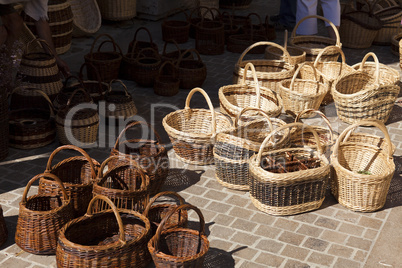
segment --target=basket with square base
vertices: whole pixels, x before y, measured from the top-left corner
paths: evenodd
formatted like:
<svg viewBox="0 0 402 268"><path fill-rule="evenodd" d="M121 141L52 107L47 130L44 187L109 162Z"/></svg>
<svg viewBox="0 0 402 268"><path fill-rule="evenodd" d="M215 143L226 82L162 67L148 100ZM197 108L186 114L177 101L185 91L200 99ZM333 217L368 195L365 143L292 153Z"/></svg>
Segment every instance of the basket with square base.
<svg viewBox="0 0 402 268"><path fill-rule="evenodd" d="M266 113L269 117L276 117L280 115L283 107L282 100L280 96L270 89L259 85L255 69L253 64L249 62L245 65L244 72L251 70L254 81L253 85L246 84L245 77L244 75L241 83L233 85L229 85L221 87L218 93L220 104L220 109L221 113L229 115L234 120L243 109L249 107L255 107L260 109Z"/></svg>
<svg viewBox="0 0 402 268"><path fill-rule="evenodd" d="M235 119L233 129L223 132L217 134L213 152L214 154L215 172L215 176L218 182L225 187L237 190L249 190L249 170L248 163L250 156L257 152L266 136L274 129L285 124L283 120L275 118L271 118L261 109L249 107L242 110ZM275 144L275 148L280 148L287 144L289 137L289 130L287 129L275 137L275 142L272 143L268 147L272 148L273 143ZM259 118L240 126L239 121L243 114L249 111L257 111L260 116L261 114L263 119Z"/></svg>
<svg viewBox="0 0 402 268"><path fill-rule="evenodd" d="M54 112L52 103L48 97L42 90L36 90L48 103L48 110L42 109L41 107L33 108L12 109L9 113L9 146L20 149L31 149L43 147L53 142L56 137L56 127L54 119Z"/></svg>
<svg viewBox="0 0 402 268"><path fill-rule="evenodd" d="M387 130L384 124L377 121L363 120L346 128L340 135L334 147L331 157L331 161L334 171L334 177L331 183L331 191L340 204L353 211L370 212L380 209L385 205L386 198L393 175L395 171L395 165L393 160L393 156L392 144ZM369 143L358 141L349 141L346 137L352 129L352 131L358 126L374 126L380 129L384 134L387 147L383 149Z"/></svg>
<svg viewBox="0 0 402 268"><path fill-rule="evenodd" d="M128 267L134 267L143 268L148 267L151 261L151 257L147 249L147 243L151 237L150 223L146 217L135 211L123 209L117 209L115 205L107 197L101 196L95 196L89 204L85 215L74 219L67 223L60 231L57 247L56 255L57 267L63 268L84 267L109 267L113 268ZM112 208L97 213L93 213L93 206L100 201L107 203Z"/></svg>
<svg viewBox="0 0 402 268"><path fill-rule="evenodd" d="M256 75L261 86L268 88L279 94L279 85L282 80L286 79L290 79L294 75L295 69L294 65L289 64L290 55L283 47L272 42L263 42L257 42L250 46L242 53L237 62L234 69L233 83L237 84L241 82L244 76L246 76L246 83L251 84L254 82L252 71L245 72L245 67L248 62L253 63L256 71ZM279 48L286 56L285 61L281 60L252 59L244 59L250 50L259 46L273 46Z"/></svg>
<svg viewBox="0 0 402 268"><path fill-rule="evenodd" d="M155 235L157 229L161 222L171 210L176 208L179 206L184 204L184 200L178 193L171 191L165 191L157 194L150 200L143 214L145 216L150 220L151 225L152 235ZM178 227L187 228L188 219L187 210L180 210L169 218L168 222L165 223L165 228L168 229ZM156 200L161 199L160 197L165 197L167 196L173 197L179 204L175 204L165 199L163 203L159 202L156 203Z"/></svg>
<svg viewBox="0 0 402 268"><path fill-rule="evenodd" d="M205 220L200 210L196 207L188 204L184 204L173 209L167 214L158 227L156 233L148 243L148 248L156 267L170 267L174 268L185 267L203 267L204 260L209 248L209 241L205 234ZM184 209L187 210L192 209L197 213L200 220L200 227L199 231L181 227L165 228L166 223L169 222L171 216Z"/></svg>
<svg viewBox="0 0 402 268"><path fill-rule="evenodd" d="M202 165L212 164L214 160L213 155L213 146L215 137L217 133L229 130L232 126L232 120L223 114L215 111L208 95L202 88L193 88L187 96L184 109L175 111L170 113L164 117L162 123L171 141L177 158L186 163ZM201 93L207 101L209 109L194 109L189 107L190 101L195 92Z"/></svg>
<svg viewBox="0 0 402 268"><path fill-rule="evenodd" d="M335 25L329 20L324 17L315 15L311 15L303 18L297 23L291 35L290 41L290 45L296 47L300 48L306 52L306 61L314 61L317 56L322 50L324 48L328 46L336 46L340 48L343 46L340 40L340 36L338 31ZM336 37L336 40L328 37L319 36L311 35L302 35L296 36L296 31L299 26L307 19L319 19L324 21L328 23L335 33ZM338 51L327 50L321 57L321 61L336 61L339 55Z"/></svg>
<svg viewBox="0 0 402 268"><path fill-rule="evenodd" d="M71 200L74 211L74 217L82 216L85 212L88 205L92 197L92 192L93 182L96 177L96 173L100 165L97 161L93 159L81 148L71 145L66 145L57 148L53 151L48 160L45 172L56 175L62 181L67 192ZM39 180L39 194L61 195L61 190L59 184L55 181L48 178L44 177ZM58 153L65 150L74 150L81 154L80 156L74 156L66 158L63 160L52 166L53 160Z"/></svg>
<svg viewBox="0 0 402 268"><path fill-rule="evenodd" d="M56 250L58 235L59 230L68 222L74 218L73 212L72 201L68 195L60 179L55 175L48 173L43 173L35 176L29 181L24 191L19 207L19 213L15 236L15 242L23 250L33 254L54 254ZM34 182L43 178L51 179L60 188L60 195L56 195L41 193L27 197L28 192Z"/></svg>
<svg viewBox="0 0 402 268"><path fill-rule="evenodd" d="M250 197L253 203L259 210L272 215L291 215L306 212L319 208L324 200L328 181L330 173L330 165L328 160L324 155L317 134L313 128L301 123L291 123L273 130L265 139L260 148L259 152L251 157L249 162L250 178ZM267 151L263 151L271 138L278 132L286 128L292 128L294 127L305 128L313 133L316 140L317 150L305 147L303 148L286 148Z"/></svg>
<svg viewBox="0 0 402 268"><path fill-rule="evenodd" d="M111 151L110 156L118 156L120 159L114 159L107 164L111 169L125 161L132 162L136 166L140 166L146 173L149 177L150 181L150 196L158 193L169 173L169 160L165 146L162 143L159 135L151 125L143 121L137 121L129 124L123 129L118 137L114 146ZM146 136L151 130L155 136L150 139L143 139L127 138L126 136L129 130L137 127L137 132L139 125Z"/></svg>
<svg viewBox="0 0 402 268"><path fill-rule="evenodd" d="M136 211L142 213L145 209L149 201L150 183L149 178L142 169L135 163L131 163L128 161L122 161L119 163L112 166L109 166L110 161L118 161L120 156L111 156L104 161L100 166L96 180L93 185L93 196L103 195L110 199L118 209L127 209ZM105 205L108 206L103 202L96 202L98 203L92 207L94 212L99 212L106 209ZM103 171L107 165L107 171Z"/></svg>

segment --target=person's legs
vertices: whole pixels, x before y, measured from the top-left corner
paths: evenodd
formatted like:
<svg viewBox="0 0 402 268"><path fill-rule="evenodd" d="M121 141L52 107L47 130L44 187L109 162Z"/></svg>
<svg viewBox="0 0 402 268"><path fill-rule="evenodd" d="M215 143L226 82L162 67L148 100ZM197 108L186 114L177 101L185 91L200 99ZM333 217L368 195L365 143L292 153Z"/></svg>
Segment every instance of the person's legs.
<svg viewBox="0 0 402 268"><path fill-rule="evenodd" d="M323 11L324 17L331 21L336 27L339 31L340 21L340 4L339 0L320 0ZM336 35L332 27L327 23L325 23L326 26L328 30L328 34L330 38L335 39L336 39Z"/></svg>
<svg viewBox="0 0 402 268"><path fill-rule="evenodd" d="M281 0L280 4L279 19L280 24L287 28L292 28L295 26L296 18L296 12L297 0Z"/></svg>
<svg viewBox="0 0 402 268"><path fill-rule="evenodd" d="M302 19L307 16L312 15L316 15L317 11L317 1L319 0L297 0L296 20L296 24L297 23ZM312 35L317 34L317 19L315 18L311 18L302 22L298 27L296 31L297 34L304 35Z"/></svg>
<svg viewBox="0 0 402 268"><path fill-rule="evenodd" d="M18 40L22 31L23 24L23 20L21 16L17 13L15 12L10 14L2 16L1 17L3 24L3 25L7 31L7 35L6 44L10 49L14 44L17 39Z"/></svg>

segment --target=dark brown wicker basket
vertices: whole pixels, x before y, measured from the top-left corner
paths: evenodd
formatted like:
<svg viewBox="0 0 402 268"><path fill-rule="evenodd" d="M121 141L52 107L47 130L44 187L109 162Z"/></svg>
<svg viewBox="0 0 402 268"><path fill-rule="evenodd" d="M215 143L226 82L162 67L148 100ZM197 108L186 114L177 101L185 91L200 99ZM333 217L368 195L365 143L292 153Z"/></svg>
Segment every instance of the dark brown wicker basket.
<svg viewBox="0 0 402 268"><path fill-rule="evenodd" d="M205 234L205 221L201 212L197 207L187 204L176 207L169 212L162 221L159 226L154 237L148 242L148 248L156 267L178 267L190 267L199 268L203 267L204 258L209 249L209 242ZM198 231L186 228L176 227L168 229L164 229L165 225L169 220L170 217L182 209L192 209L198 214L200 221L200 230Z"/></svg>
<svg viewBox="0 0 402 268"><path fill-rule="evenodd" d="M150 31L145 27L139 27L136 31L133 39L129 44L128 48L127 53L133 53L133 57L135 58L139 52L143 49L148 48L152 48L157 51L159 51L158 46L155 42L154 44ZM145 31L149 37L149 41L137 40L137 36L141 31Z"/></svg>
<svg viewBox="0 0 402 268"><path fill-rule="evenodd" d="M90 52L84 56L85 62L93 64L96 68L102 81L107 82L111 81L113 79L117 79L118 77L120 65L122 58L122 51L118 45L110 35L106 34L102 34L97 36L97 37L92 44ZM106 51L102 52L100 51L102 46L106 42L102 42L99 46L96 52L94 52L94 47L98 40L103 37L107 37L113 45L113 51ZM88 70L88 78L92 80L98 79L97 75L93 70Z"/></svg>
<svg viewBox="0 0 402 268"><path fill-rule="evenodd" d="M190 23L189 37L193 39L197 38L196 37L196 26L202 19L202 15L206 13L210 14L213 17L211 18L206 17L204 20L207 21L213 21L211 20L215 19L215 15L209 10L211 9L205 6L198 6L192 10L188 18L188 19Z"/></svg>
<svg viewBox="0 0 402 268"><path fill-rule="evenodd" d="M71 145L66 145L57 148L53 151L48 160L46 168L46 172L56 175L62 181L67 192L71 199L74 210L74 215L77 217L85 214L86 209L92 197L93 180L96 178L96 174L100 165L97 161L93 159L81 148ZM61 195L61 190L56 181L45 178L41 178L39 182L39 194ZM67 150L71 149L81 153L81 156L77 156L69 157L52 166L52 162L57 153L63 150Z"/></svg>
<svg viewBox="0 0 402 268"><path fill-rule="evenodd" d="M159 191L167 177L169 170L169 160L166 148L161 144L161 140L158 134L148 123L141 121L129 123L122 131L118 137L110 155L113 156L119 156L119 160L110 161L108 167L113 168L122 161L131 161L135 162L144 170L145 170L150 179L150 194L153 195L159 192ZM154 133L155 139L150 140L144 139L130 139L122 140L128 130L137 126L144 126L147 134L150 129Z"/></svg>
<svg viewBox="0 0 402 268"><path fill-rule="evenodd" d="M55 175L48 173L43 173L35 176L29 181L24 191L19 207L19 215L16 228L15 239L16 244L25 251L35 254L54 254L56 250L57 240L59 230L69 221L73 218L73 213L72 202L67 193L60 179ZM41 193L31 196L27 198L28 191L35 180L49 178L53 180L55 184L59 187L61 195L48 195Z"/></svg>
<svg viewBox="0 0 402 268"><path fill-rule="evenodd" d="M71 105L75 105L84 102L86 98L87 97L84 91L85 91L86 91L83 83L81 79L76 76L73 76L73 75L66 78L63 84L64 84L63 87L57 95L55 99L53 101L53 106L57 113L61 108L63 108L67 105L68 101L76 90L78 89L82 89L85 90L81 92L77 92L74 96L71 101ZM71 83L70 84L70 80L74 80L73 79L78 81Z"/></svg>
<svg viewBox="0 0 402 268"><path fill-rule="evenodd" d="M128 161L122 161L112 167L107 164L111 161L119 161L119 156L111 156L102 163L93 187L93 196L102 195L108 197L115 205L118 209L127 209L136 211L142 213L147 206L149 199L150 182L148 177L144 172L136 163L132 163ZM94 213L107 209L105 202L98 202L93 208ZM106 166L109 168L104 172Z"/></svg>
<svg viewBox="0 0 402 268"><path fill-rule="evenodd" d="M176 64L178 70L178 74L180 82L180 88L186 89L190 89L202 86L206 78L207 74L207 70L206 66L203 62L197 50L195 49L189 49L182 53L179 59ZM183 58L189 53L196 54L197 58L195 59Z"/></svg>
<svg viewBox="0 0 402 268"><path fill-rule="evenodd" d="M150 264L151 258L147 248L147 243L151 236L151 232L149 220L146 217L135 211L116 208L112 201L103 196L96 196L91 200L86 214L67 223L60 231L56 253L57 267L63 268L82 267L94 267L98 268L105 267L111 268L132 267L145 268ZM97 213L92 213L93 204L100 201L108 203L112 209L107 210Z"/></svg>
<svg viewBox="0 0 402 268"><path fill-rule="evenodd" d="M233 9L245 9L249 8L250 4L251 4L252 0L220 0L219 2L219 6L220 8Z"/></svg>
<svg viewBox="0 0 402 268"><path fill-rule="evenodd" d="M104 99L105 94L108 89L108 84L104 82L102 82L102 80L98 71L95 66L91 63L83 63L80 68L79 75L79 77L83 84L85 89L90 95L94 103L98 104L98 102ZM87 77L88 75L88 69L90 69L93 74L95 74L96 79L94 80L90 80L89 77L86 81L84 78L84 67L86 68L87 72ZM76 84L71 85L75 87Z"/></svg>
<svg viewBox="0 0 402 268"><path fill-rule="evenodd" d="M180 49L180 48L177 43L173 40L170 40L165 42L161 57L162 63L167 61L171 61L175 64L180 57L180 55L186 51L186 49ZM174 44L177 50L175 50L168 52L166 50L167 46L169 43ZM193 55L190 53L186 53L188 54L184 55L183 59L193 59Z"/></svg>
<svg viewBox="0 0 402 268"><path fill-rule="evenodd" d="M8 236L8 232L5 220L3 216L3 212L1 204L0 207L0 248L7 240Z"/></svg>
<svg viewBox="0 0 402 268"><path fill-rule="evenodd" d="M165 96L172 96L176 95L179 91L180 81L178 77L178 72L175 65L170 61L165 61L161 66L159 70L159 72L155 80L154 87L154 93L158 95Z"/></svg>
<svg viewBox="0 0 402 268"><path fill-rule="evenodd" d="M166 17L161 24L162 36L163 41L166 41L173 40L179 44L187 42L189 38L190 22L189 22L187 13L183 10L181 13L185 14L185 20L168 20Z"/></svg>
<svg viewBox="0 0 402 268"><path fill-rule="evenodd" d="M197 51L201 54L208 55L218 55L224 53L225 39L224 25L220 17L220 13L217 17L220 19L210 20L205 20L205 16L206 11L202 16L202 18L200 22L196 24L196 35L195 39ZM207 10L212 12L212 9Z"/></svg>

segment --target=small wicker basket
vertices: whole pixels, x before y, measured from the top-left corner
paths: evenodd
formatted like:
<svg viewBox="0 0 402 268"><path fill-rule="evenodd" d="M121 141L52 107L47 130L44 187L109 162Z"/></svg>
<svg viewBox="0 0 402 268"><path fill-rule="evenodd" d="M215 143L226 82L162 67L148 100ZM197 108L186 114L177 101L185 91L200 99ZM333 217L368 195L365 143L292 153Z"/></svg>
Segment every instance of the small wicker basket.
<svg viewBox="0 0 402 268"><path fill-rule="evenodd" d="M108 84L104 82L102 82L102 80L98 71L94 65L90 63L83 63L80 68L79 75L79 77L83 84L85 89L87 90L91 97L94 102L94 103L98 104L99 102L100 101L104 99L105 94L108 89ZM84 79L84 66L87 70L87 74L88 72L89 67L94 74L95 74L96 78L95 80ZM76 84L72 84L72 86L76 86Z"/></svg>
<svg viewBox="0 0 402 268"><path fill-rule="evenodd" d="M196 49L189 49L181 54L176 64L178 70L178 74L180 82L180 88L185 89L191 89L195 87L200 87L204 82L207 76L207 68L205 64L202 60L200 55ZM197 59L190 58L188 57L189 53L197 55Z"/></svg>
<svg viewBox="0 0 402 268"><path fill-rule="evenodd" d="M154 93L158 95L165 96L172 96L176 95L179 91L180 83L180 81L178 77L178 72L176 66L170 61L165 61L161 66L158 74L156 77L154 84Z"/></svg>
<svg viewBox="0 0 402 268"><path fill-rule="evenodd" d="M166 18L163 20L161 24L162 36L163 41L167 42L168 41L173 40L179 44L187 42L189 38L190 24L187 13L183 9L182 12L185 16L186 20L169 20Z"/></svg>

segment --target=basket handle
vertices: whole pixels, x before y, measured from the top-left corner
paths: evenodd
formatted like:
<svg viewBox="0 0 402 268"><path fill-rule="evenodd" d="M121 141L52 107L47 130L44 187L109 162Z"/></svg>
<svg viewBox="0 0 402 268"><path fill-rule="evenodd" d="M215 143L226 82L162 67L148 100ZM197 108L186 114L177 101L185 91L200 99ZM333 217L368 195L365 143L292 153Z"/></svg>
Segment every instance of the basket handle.
<svg viewBox="0 0 402 268"><path fill-rule="evenodd" d="M116 142L114 146L114 149L117 150L120 140L123 136L127 130L137 125L142 125L146 126L151 129L154 133L156 138L156 142L157 144L161 144L161 139L159 135L156 131L151 125L144 121L136 121L128 124L120 133L116 140Z"/></svg>
<svg viewBox="0 0 402 268"><path fill-rule="evenodd" d="M29 190L33 183L41 178L45 178L45 177L53 179L59 185L63 195L63 199L66 201L70 201L70 197L65 189L62 181L55 175L49 172L45 171L46 172L37 175L32 178L28 183L23 193L22 198L22 202L26 202L27 200L27 195L29 191Z"/></svg>
<svg viewBox="0 0 402 268"><path fill-rule="evenodd" d="M344 54L341 48L337 46L328 46L324 48L323 48L317 56L314 62L314 67L316 68L318 64L319 61L324 53L328 50L337 50L341 56L342 58L342 63L344 64L346 63L346 59Z"/></svg>
<svg viewBox="0 0 402 268"><path fill-rule="evenodd" d="M166 50L168 43L171 43L175 45L177 49L177 50L179 53L180 56L181 52L180 48L178 44L174 39L169 39L171 40L166 41L163 48L162 55L166 55Z"/></svg>
<svg viewBox="0 0 402 268"><path fill-rule="evenodd" d="M195 8L194 8L190 14L189 19L189 20L191 24L191 20L192 18L194 13L196 13L196 11L199 11L201 15L202 13L202 9L206 9L208 10L211 8L204 6L199 6Z"/></svg>
<svg viewBox="0 0 402 268"><path fill-rule="evenodd" d="M133 39L132 42L137 41L137 36L140 31L145 31L148 35L150 43L153 43L153 41L150 31L145 27L139 27L136 31Z"/></svg>
<svg viewBox="0 0 402 268"><path fill-rule="evenodd" d="M333 156L337 157L339 148L341 142L346 141L354 130L361 126L372 126L376 127L382 131L384 135L386 143L388 144L388 155L391 160L392 158L393 153L392 148L392 143L388 132L386 127L384 123L378 120L369 119L367 120L362 120L354 124L347 127L340 135L337 140L333 149Z"/></svg>
<svg viewBox="0 0 402 268"><path fill-rule="evenodd" d="M81 88L85 88L84 84L83 83L82 78L81 80L78 76L72 75L68 76L65 80L63 85L65 89L66 87L67 89L68 83L68 81L72 79L76 79L81 87Z"/></svg>
<svg viewBox="0 0 402 268"><path fill-rule="evenodd" d="M252 49L258 46L263 46L261 45L269 46L273 46L278 48L284 52L285 57L286 58L288 63L291 58L290 59L290 55L287 50L283 49L285 48L275 43L267 41L259 41L261 42L257 42L251 45L246 49L243 52L239 58L237 62L237 65L241 65L240 64L247 53Z"/></svg>
<svg viewBox="0 0 402 268"><path fill-rule="evenodd" d="M185 109L190 109L189 105L191 99L194 94L194 93L199 92L203 95L207 102L207 103L212 115L212 133L213 135L216 134L216 117L215 113L214 108L210 99L208 95L202 88L196 87L197 88L193 88L189 93L186 99L185 105Z"/></svg>
<svg viewBox="0 0 402 268"><path fill-rule="evenodd" d="M176 66L179 67L182 60L185 55L189 55L191 53L195 53L197 56L199 62L203 62L202 61L201 57L199 53L196 49L188 49L186 50L182 53L180 54L179 58L176 63Z"/></svg>
<svg viewBox="0 0 402 268"><path fill-rule="evenodd" d="M297 23L292 32L291 37L292 39L296 37L296 31L300 24L304 21L311 18L315 18L320 19L328 23L333 29L335 33L336 37L336 46L341 47L340 38L339 32L336 27L331 21L324 17L316 15L310 15L303 18Z"/></svg>
<svg viewBox="0 0 402 268"><path fill-rule="evenodd" d="M143 213L144 216L147 217L148 217L149 210L150 210L152 205L159 197L164 196L172 196L174 197L179 201L179 205L183 205L184 203L184 198L179 195L178 193L171 191L163 191L165 192L161 192L155 195L149 202Z"/></svg>
<svg viewBox="0 0 402 268"><path fill-rule="evenodd" d="M288 51L287 50L288 42L288 31L289 30L285 29L284 34L284 50ZM284 53L283 56L285 56Z"/></svg>
<svg viewBox="0 0 402 268"><path fill-rule="evenodd" d="M273 128L273 127L271 119L269 117L262 109L253 107L245 107L247 108L243 108L237 115L234 122L234 128L236 128L238 127L238 123L240 120L241 116L245 113L249 111L257 111L257 113L261 115L267 120L269 127L272 132Z"/></svg>
<svg viewBox="0 0 402 268"><path fill-rule="evenodd" d="M253 30L252 23L250 17L252 16L256 16L259 22L259 28L262 29L263 29L263 24L261 18L257 13L253 12L251 13L249 13L246 18L250 20L250 24L251 30Z"/></svg>
<svg viewBox="0 0 402 268"><path fill-rule="evenodd" d="M359 70L363 72L364 66L368 58L371 56L374 60L376 68L375 73L375 82L377 86L379 83L379 79L380 69L379 62L378 58L375 53L371 52L368 52L364 57L361 63L360 62L360 66Z"/></svg>
<svg viewBox="0 0 402 268"><path fill-rule="evenodd" d="M177 78L178 77L177 70L176 66L170 61L167 61L163 63L160 67L158 73L159 76L161 76L162 72L165 68L167 65L171 65L172 69L172 74L174 78Z"/></svg>
<svg viewBox="0 0 402 268"><path fill-rule="evenodd" d="M126 243L124 228L123 222L117 208L113 202L107 197L102 195L95 195L91 200L88 206L87 213L83 216L87 217L91 217L93 215L92 212L92 208L96 200L101 200L107 203L111 208L116 218L119 228L119 238L121 243L124 244Z"/></svg>
<svg viewBox="0 0 402 268"><path fill-rule="evenodd" d="M224 21L224 16L226 15L229 19L230 25L230 29L233 29L233 18L231 14L229 12L225 11L221 13L221 20Z"/></svg>
<svg viewBox="0 0 402 268"><path fill-rule="evenodd" d="M299 66L296 70L291 80L291 82L289 88L291 90L293 90L294 84L297 77L300 71L304 66L308 66L313 70L315 78L317 85L317 93L319 90L319 80L317 76L317 72L313 65L309 62L303 62L303 63L299 65Z"/></svg>
<svg viewBox="0 0 402 268"><path fill-rule="evenodd" d="M207 8L207 9L203 14L202 12L201 18L201 22L200 20L199 25L203 26L202 25L205 17L208 12L210 13L213 20L215 19L215 17L214 13L213 13L211 8Z"/></svg>
<svg viewBox="0 0 402 268"><path fill-rule="evenodd" d="M37 89L32 90L43 96L43 98L47 101L50 112L50 118L54 117L55 116L54 111L54 107L52 102L46 93L43 90ZM14 93L19 90L19 87L17 87L13 89L10 94L10 100L11 100L13 93Z"/></svg>
<svg viewBox="0 0 402 268"><path fill-rule="evenodd" d="M86 67L88 73L88 67L92 68L92 69L95 73L96 78L98 82L98 86L99 92L101 96L103 95L102 88L102 80L99 73L98 69L92 63L88 62L85 62L81 65L78 77L81 81L85 80L82 78L84 77L83 74L84 67Z"/></svg>
<svg viewBox="0 0 402 268"><path fill-rule="evenodd" d="M295 119L295 122L299 122L301 118L302 115L307 113L311 113L312 112L321 116L325 123L327 124L330 135L330 139L332 144L334 141L333 131L330 121L329 123L329 119L325 116L325 114L318 110L312 109L307 109L302 111L298 114L297 115Z"/></svg>
<svg viewBox="0 0 402 268"><path fill-rule="evenodd" d="M143 58L146 58L146 55L144 53L147 51L151 51L155 57L156 59L160 60L160 57L158 51L157 51L153 48L147 47L149 48L145 48L141 50L140 51L136 56L136 60Z"/></svg>
<svg viewBox="0 0 402 268"><path fill-rule="evenodd" d="M254 63L248 62L244 68L243 75L241 83L242 86L246 85L246 76L248 69L250 69L252 74L255 86L256 92L257 101L256 106L258 108L260 107L261 99L260 87L259 82L257 77L255 68L253 64Z"/></svg>
<svg viewBox="0 0 402 268"><path fill-rule="evenodd" d="M120 54L122 54L122 52L120 48L115 42L113 38L108 34L101 34L97 36L91 46L90 52L89 57L90 55L90 59L93 59L93 53L94 47L97 41L102 37L106 37L110 40L109 41L113 43L114 51L115 53L116 51L116 46L119 50ZM102 44L98 47L98 51L99 53L101 46L107 41L105 41L101 43Z"/></svg>
<svg viewBox="0 0 402 268"><path fill-rule="evenodd" d="M169 211L168 213L163 219L158 227L154 237L154 246L156 251L158 251L159 247L159 242L162 230L163 230L165 224L169 219L169 218L177 212L183 209L189 210L190 209L194 210L198 215L200 220L200 226L199 235L200 237L205 234L205 221L203 215L200 210L196 207L192 205L188 204L183 204Z"/></svg>
<svg viewBox="0 0 402 268"><path fill-rule="evenodd" d="M26 44L26 52L27 54L31 52L30 51L29 49L31 45L35 42L39 43L40 47L42 44L42 47L47 54L54 57L54 55L49 45L46 41L46 40L40 38L36 38L30 41ZM45 48L46 46L46 50Z"/></svg>
<svg viewBox="0 0 402 268"><path fill-rule="evenodd" d="M318 154L322 155L323 153L322 146L321 146L317 132L315 131L313 127L306 125L305 124L296 122L297 123L290 123L279 127L270 132L266 138L264 139L258 152L256 160L258 160L258 162L261 162L262 154L269 140L276 134L280 131L284 129L296 127L305 128L307 128L308 131L312 132L316 141Z"/></svg>
<svg viewBox="0 0 402 268"><path fill-rule="evenodd" d="M128 160L126 161L122 161L114 168L118 168L128 166L132 166L137 169L141 177L141 184L140 188L143 189L149 185L149 178L147 174L145 174L144 170L140 167L136 161L132 161ZM103 175L103 171L108 163L113 160L118 160L122 158L116 155L108 157L105 161L103 161L98 171L96 181L99 182L105 177L107 177L107 176L110 171L110 169L104 174Z"/></svg>
<svg viewBox="0 0 402 268"><path fill-rule="evenodd" d="M107 91L108 93L112 92L112 84L116 83L120 83L122 86L124 90L125 94L126 97L130 97L131 96L128 92L127 86L123 83L124 82L118 79L114 79L109 82L108 91Z"/></svg>
<svg viewBox="0 0 402 268"><path fill-rule="evenodd" d="M52 163L53 159L58 152L69 149L74 150L78 152L86 158L89 163L91 170L92 179L95 179L96 176L95 169L93 162L90 156L82 149L76 146L72 145L64 145L57 148L53 151L49 157L46 168L45 172L50 172L52 168Z"/></svg>
<svg viewBox="0 0 402 268"><path fill-rule="evenodd" d="M66 106L64 107L70 107L72 101L74 97L77 93L81 91L82 92L83 92L86 98L87 103L88 102L92 102L92 99L87 91L83 88L77 88L77 89L73 91L70 97L67 102Z"/></svg>

